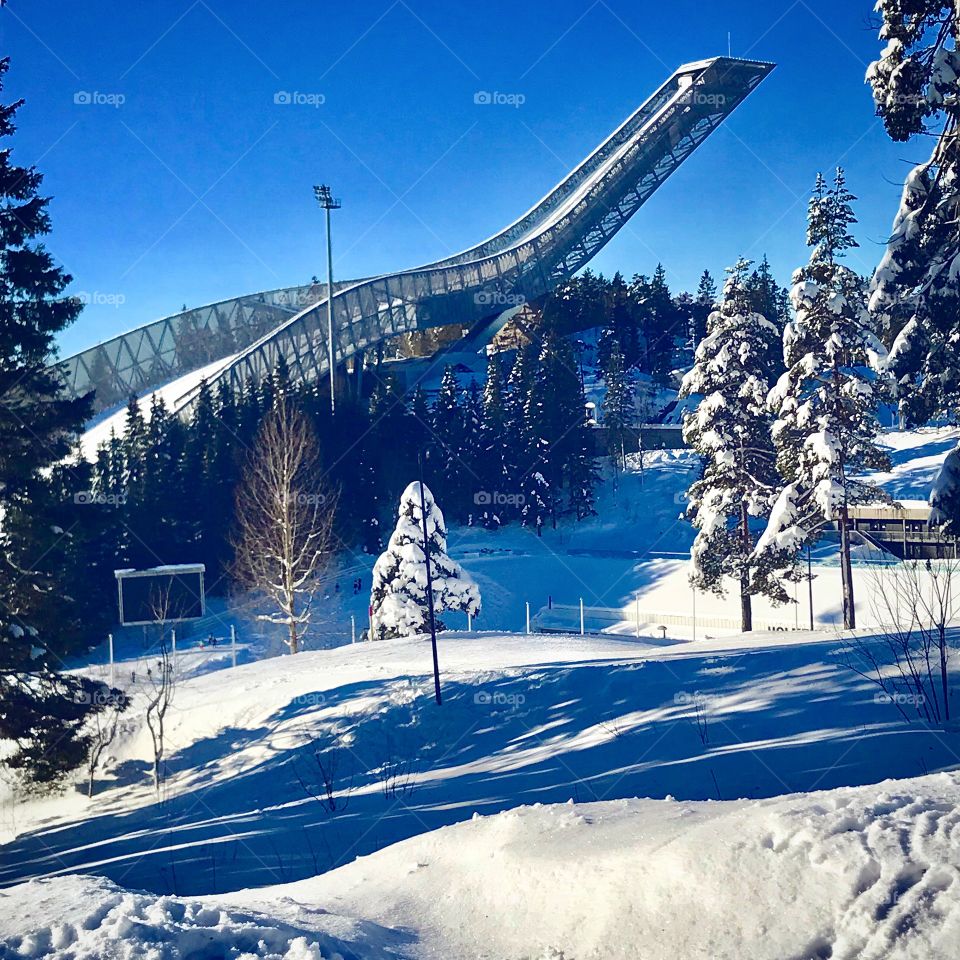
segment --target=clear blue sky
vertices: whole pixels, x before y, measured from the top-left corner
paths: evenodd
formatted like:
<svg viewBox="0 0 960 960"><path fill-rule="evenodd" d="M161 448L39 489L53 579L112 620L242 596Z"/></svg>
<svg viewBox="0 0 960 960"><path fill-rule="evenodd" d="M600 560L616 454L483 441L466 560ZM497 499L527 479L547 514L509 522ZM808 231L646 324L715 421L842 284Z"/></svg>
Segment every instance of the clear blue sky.
<svg viewBox="0 0 960 960"><path fill-rule="evenodd" d="M739 0L735 2L612 0L312 2L297 0L173 0L167 3L13 0L0 12L1 50L13 57L4 98L26 97L14 146L19 163L38 163L53 198L51 250L75 278L72 289L98 298L61 339L66 354L179 308L323 276L321 218L310 185L330 181L344 206L335 216L335 276L349 278L417 265L471 245L517 217L577 163L681 63L726 52L729 30L734 54L777 62L770 78L682 167L593 263L602 272L649 272L662 260L674 288L693 287L705 266L717 274L740 254L757 259L766 251L782 281L802 262L805 201L816 172L842 162L859 203L861 250L852 263L865 272L873 265L895 209L906 161L919 159L923 145L894 145L886 139L862 79L879 46L868 20L873 0ZM521 107L474 104L478 89L524 96ZM323 96L321 105L274 103L278 91ZM124 102L74 103L81 91L105 101Z"/></svg>

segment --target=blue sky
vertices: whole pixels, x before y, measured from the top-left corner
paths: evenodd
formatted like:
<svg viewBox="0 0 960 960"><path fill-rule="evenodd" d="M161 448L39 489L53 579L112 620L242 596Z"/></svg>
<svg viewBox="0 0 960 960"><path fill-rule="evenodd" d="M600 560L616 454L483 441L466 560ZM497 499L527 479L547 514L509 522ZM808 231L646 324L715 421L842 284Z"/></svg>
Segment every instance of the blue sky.
<svg viewBox="0 0 960 960"><path fill-rule="evenodd" d="M842 163L858 197L860 249L851 262L865 272L873 266L895 209L907 161L920 160L923 144L894 145L885 137L862 76L880 48L869 22L871 0L780 0L745 2L587 0L463 3L417 0L343 2L176 0L164 4L11 0L0 14L0 49L13 57L4 98L26 97L14 146L18 162L38 164L53 200L51 249L93 301L60 342L64 354L181 308L324 275L322 220L310 190L315 182L331 182L344 207L334 214L335 276L348 278L414 266L476 243L522 213L602 140L680 63L726 52L729 30L734 54L775 61L779 66L752 97L698 150L592 263L602 272L649 272L662 260L674 288L693 288L704 267L717 274L740 254L757 259L766 251L783 282L804 259L805 202L816 172ZM474 104L477 90L523 95L523 106ZM302 103L274 103L278 91L300 92Z"/></svg>

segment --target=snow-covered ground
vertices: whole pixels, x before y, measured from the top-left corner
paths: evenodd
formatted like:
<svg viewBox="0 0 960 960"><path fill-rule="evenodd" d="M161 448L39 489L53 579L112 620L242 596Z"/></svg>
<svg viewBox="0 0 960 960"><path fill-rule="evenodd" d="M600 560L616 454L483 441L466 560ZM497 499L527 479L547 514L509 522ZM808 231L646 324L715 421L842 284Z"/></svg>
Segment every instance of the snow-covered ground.
<svg viewBox="0 0 960 960"><path fill-rule="evenodd" d="M329 602L329 618L306 653L280 658L236 611L215 605L209 632L241 622L240 666L229 670L229 652L185 646L169 727L166 782L159 798L149 782L150 744L143 722L142 675L149 659L135 634L118 637L116 680L135 697L90 800L81 791L81 775L59 796L31 798L0 784L0 955L96 957L511 957L550 960L592 957L952 957L960 940L958 818L960 749L956 729L909 723L872 686L845 666L844 642L836 629L739 635L707 624L738 613L737 600L696 597L698 630L675 624L634 638L631 609L681 616L694 605L683 561L692 533L678 517L697 463L691 454L661 452L601 491L600 518L554 531L453 529L448 548L482 586L481 632L440 635L444 704L433 704L430 647L422 639L347 645L350 614L362 625L367 598L344 589L355 574L369 587L368 557L351 558ZM894 495L919 499L958 430L890 435L896 464L884 481ZM581 596L588 606L623 609L625 619L589 636L520 634L526 605L575 604ZM817 621L828 625L837 606L837 568L818 562L814 590ZM869 579L883 572L858 566L863 621L869 623ZM803 628L807 613L801 584L798 606L769 613Z"/></svg>
<svg viewBox="0 0 960 960"><path fill-rule="evenodd" d="M159 802L149 781L150 744L137 702L92 801L73 789L63 796L30 801L7 795L2 808L6 840L0 882L79 871L102 873L116 881L162 892L209 893L314 875L417 833L522 803L605 800L618 797L753 798L923 774L957 764L953 736L902 721L897 709L844 665L840 641L821 635L783 634L679 643L590 637L449 634L439 644L445 703L433 705L429 644L417 639L363 644L252 663L182 681L169 724L168 777ZM330 776L336 796L330 803L323 781Z"/></svg>
<svg viewBox="0 0 960 960"><path fill-rule="evenodd" d="M411 839L317 877L284 885L194 899L127 891L102 878L82 877L33 881L0 893L4 941L14 956L33 957L54 953L72 958L265 957L287 960L422 958L454 957L541 960L677 960L783 960L790 957L841 960L950 960L960 939L960 785L956 776L942 774L872 786L751 801L700 802L633 800L523 807L487 818L482 816Z"/></svg>
<svg viewBox="0 0 960 960"><path fill-rule="evenodd" d="M927 500L933 483L946 456L960 441L960 427L926 427L908 431L887 431L883 436L883 444L889 448L891 461L891 471L873 474L873 478L893 496L901 500Z"/></svg>

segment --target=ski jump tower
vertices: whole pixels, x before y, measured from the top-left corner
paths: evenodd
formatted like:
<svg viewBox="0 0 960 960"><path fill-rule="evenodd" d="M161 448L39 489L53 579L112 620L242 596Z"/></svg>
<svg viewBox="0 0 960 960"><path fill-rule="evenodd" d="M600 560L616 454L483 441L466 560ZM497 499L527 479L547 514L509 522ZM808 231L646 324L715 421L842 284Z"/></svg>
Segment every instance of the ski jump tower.
<svg viewBox="0 0 960 960"><path fill-rule="evenodd" d="M652 194L773 69L773 64L720 56L681 66L617 129L526 214L487 240L456 255L414 269L333 285L334 366L350 364L382 342L408 332L455 324L474 331L488 326L491 337L508 304L528 302L547 294L589 262ZM209 385L224 381L235 387L264 380L283 357L294 382L311 382L327 376L329 370L326 287L314 284L243 296L172 315L93 347L60 362L68 388L78 396L94 388L97 408L102 410L210 365ZM174 410L190 409L200 387L194 386L175 399Z"/></svg>

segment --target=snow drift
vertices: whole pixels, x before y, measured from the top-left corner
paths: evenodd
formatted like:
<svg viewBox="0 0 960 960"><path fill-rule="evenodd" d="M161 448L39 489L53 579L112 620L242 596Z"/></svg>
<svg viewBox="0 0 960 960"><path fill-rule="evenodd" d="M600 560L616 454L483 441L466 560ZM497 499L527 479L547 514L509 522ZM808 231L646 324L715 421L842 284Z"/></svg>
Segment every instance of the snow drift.
<svg viewBox="0 0 960 960"><path fill-rule="evenodd" d="M948 773L923 778L756 801L696 802L633 800L527 807L458 824L395 845L326 874L298 883L193 900L128 893L101 879L79 878L34 881L0 892L0 918L7 955L93 957L261 956L285 959L436 957L560 960L790 958L955 958L960 930L960 778Z"/></svg>

